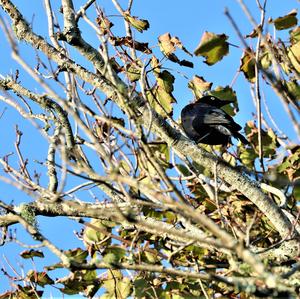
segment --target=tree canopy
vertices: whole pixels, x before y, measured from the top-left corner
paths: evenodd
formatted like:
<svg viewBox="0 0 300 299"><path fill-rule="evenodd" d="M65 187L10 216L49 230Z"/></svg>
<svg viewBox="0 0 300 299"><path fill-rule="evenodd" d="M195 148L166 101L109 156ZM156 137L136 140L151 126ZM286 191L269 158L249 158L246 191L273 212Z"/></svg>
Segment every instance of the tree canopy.
<svg viewBox="0 0 300 299"><path fill-rule="evenodd" d="M70 0L53 1L44 0L44 22L38 25L47 29L47 37L30 18L23 5L10 0L1 0L0 26L14 63L9 73L1 70L0 85L2 150L0 160L1 167L0 182L4 192L0 201L1 244L4 258L1 264L1 275L8 283L0 298L45 298L51 294L82 296L89 298L268 298L296 298L299 294L299 229L300 101L300 31L296 9L278 16L273 14L266 1L256 1L258 15L253 15L242 0L237 1L244 15L242 20L234 17L229 6L223 14L235 33L231 37L220 27L218 33L206 27L200 32L198 45L191 49L170 30L155 37L155 44L142 37L151 30L151 20L134 14L135 2L111 0L115 14L107 14L106 3L90 0L80 3ZM178 110L190 101L176 98L177 83L197 101L205 94L233 102L223 108L232 117L238 116L240 98L235 89L236 78L242 79L253 102L252 118L245 123L243 133L249 144L238 142L224 146L211 146L193 143L183 132ZM230 57L240 66L233 74L223 68L224 86L207 79L197 64L207 65L213 77L216 67ZM248 22L253 31L244 34L240 27L240 22ZM8 251L13 248L23 262L17 265ZM271 105L282 111L282 118L274 117Z"/></svg>

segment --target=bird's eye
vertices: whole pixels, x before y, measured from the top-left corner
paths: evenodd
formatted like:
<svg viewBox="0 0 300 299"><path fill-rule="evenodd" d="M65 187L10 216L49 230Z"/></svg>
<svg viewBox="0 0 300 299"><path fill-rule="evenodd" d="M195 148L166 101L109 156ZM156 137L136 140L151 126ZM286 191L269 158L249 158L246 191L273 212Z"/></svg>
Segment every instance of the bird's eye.
<svg viewBox="0 0 300 299"><path fill-rule="evenodd" d="M215 100L215 97L213 97L209 98L213 101Z"/></svg>

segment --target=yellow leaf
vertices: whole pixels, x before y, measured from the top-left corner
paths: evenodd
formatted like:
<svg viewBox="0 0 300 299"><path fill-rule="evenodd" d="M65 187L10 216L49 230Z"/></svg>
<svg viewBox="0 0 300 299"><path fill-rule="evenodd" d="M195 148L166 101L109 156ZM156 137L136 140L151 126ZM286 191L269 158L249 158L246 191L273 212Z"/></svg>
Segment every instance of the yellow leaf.
<svg viewBox="0 0 300 299"><path fill-rule="evenodd" d="M210 90L213 83L205 81L204 78L199 76L195 75L192 80L188 82L188 86L193 92L196 98L201 98L206 91Z"/></svg>

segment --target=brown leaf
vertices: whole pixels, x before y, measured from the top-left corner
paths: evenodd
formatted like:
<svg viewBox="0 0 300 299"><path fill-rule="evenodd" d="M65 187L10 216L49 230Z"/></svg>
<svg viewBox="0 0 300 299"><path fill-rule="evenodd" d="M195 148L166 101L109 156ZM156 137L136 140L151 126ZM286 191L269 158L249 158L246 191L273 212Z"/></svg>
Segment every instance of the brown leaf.
<svg viewBox="0 0 300 299"><path fill-rule="evenodd" d="M181 41L180 41L178 37L175 36L171 38L171 42L173 43L175 47L179 48L189 55L192 56L194 55L188 51L183 45Z"/></svg>
<svg viewBox="0 0 300 299"><path fill-rule="evenodd" d="M181 49L190 55L192 54L186 50L186 49L181 42L177 37L171 37L170 33L166 33L158 37L161 52L170 60L173 62L177 63L182 66L191 67L193 67L193 63L189 61L185 60L181 60L173 53L176 51L176 47L180 48Z"/></svg>
<svg viewBox="0 0 300 299"><path fill-rule="evenodd" d="M162 52L167 56L168 56L173 53L176 49L176 48L173 42L172 42L170 33L166 33L164 34L159 36L158 41L159 39L159 45Z"/></svg>
<svg viewBox="0 0 300 299"><path fill-rule="evenodd" d="M259 30L260 32L262 28L261 25L258 25L257 27L253 29L251 33L245 36L247 38L254 38L258 36Z"/></svg>
<svg viewBox="0 0 300 299"><path fill-rule="evenodd" d="M144 43L134 40L130 37L110 37L110 42L111 40L112 45L117 46L126 46L133 49L137 50L146 54L151 54L152 52L152 50L148 47L148 43Z"/></svg>
<svg viewBox="0 0 300 299"><path fill-rule="evenodd" d="M114 25L108 18L107 19L101 11L97 18L96 17L96 22L99 27L99 28L104 35L108 33L111 27L115 26Z"/></svg>

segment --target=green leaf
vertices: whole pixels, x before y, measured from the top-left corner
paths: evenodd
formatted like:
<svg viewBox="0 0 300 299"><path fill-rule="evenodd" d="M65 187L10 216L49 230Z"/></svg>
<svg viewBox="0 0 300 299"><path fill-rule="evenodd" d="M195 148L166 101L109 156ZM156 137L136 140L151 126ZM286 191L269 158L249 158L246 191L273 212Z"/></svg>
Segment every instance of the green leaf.
<svg viewBox="0 0 300 299"><path fill-rule="evenodd" d="M217 86L215 89L210 91L209 94L214 96L222 100L228 101L232 101L233 102L232 105L229 105L229 104L222 107L223 110L230 115L233 116L236 114L235 109L238 110L238 105L237 101L236 92L229 86L221 87L223 86ZM233 105L234 107L231 106Z"/></svg>
<svg viewBox="0 0 300 299"><path fill-rule="evenodd" d="M261 46L261 52L262 54L260 56L260 63L263 69L267 69L271 66L272 62L271 55L270 55L268 50L263 46Z"/></svg>
<svg viewBox="0 0 300 299"><path fill-rule="evenodd" d="M182 164L177 164L176 167L180 172L183 176L190 176L192 174L186 166Z"/></svg>
<svg viewBox="0 0 300 299"><path fill-rule="evenodd" d="M75 288L63 287L65 288L60 288L60 291L65 294L69 295L73 295L80 294L78 293L84 290L81 288Z"/></svg>
<svg viewBox="0 0 300 299"><path fill-rule="evenodd" d="M143 298L141 297L145 296L145 291L149 289L149 292L152 293L154 292L152 291L151 290L151 286L148 285L148 281L142 278L139 278L134 280L134 292L135 298ZM153 295L154 297L154 294Z"/></svg>
<svg viewBox="0 0 300 299"><path fill-rule="evenodd" d="M172 94L172 92L174 89L173 85L175 80L175 78L169 71L165 70L160 73L160 68L158 64L158 61L154 56L151 61L151 64L154 69L154 73L153 73L157 80L157 85L152 88L152 89L147 91L146 94L148 100L152 108L158 113L164 117L167 117L167 115L172 115L173 109L172 103L175 103L176 101Z"/></svg>
<svg viewBox="0 0 300 299"><path fill-rule="evenodd" d="M176 103L176 100L171 93L168 93L165 89L160 86L157 87L155 91L156 98L158 99L160 106L157 111L159 113L160 110L160 114L164 115L166 113L171 116L173 112L173 108L172 103Z"/></svg>
<svg viewBox="0 0 300 299"><path fill-rule="evenodd" d="M85 262L88 255L88 251L84 250L80 248L75 248L77 249L73 249L65 251L63 252L65 253L67 257L71 258L76 261L74 262L81 263Z"/></svg>
<svg viewBox="0 0 300 299"><path fill-rule="evenodd" d="M300 87L296 80L294 81L292 81L286 82L287 88L289 92L295 100L296 100L300 99Z"/></svg>
<svg viewBox="0 0 300 299"><path fill-rule="evenodd" d="M273 157L276 153L276 149L278 148L279 144L277 140L277 136L271 128L270 128L266 131L262 129L261 131L263 155L264 158L273 158ZM246 126L245 131L248 137L248 138L253 146L249 151L254 149L257 156L259 152L258 135L258 129L253 121L248 121L247 125Z"/></svg>
<svg viewBox="0 0 300 299"><path fill-rule="evenodd" d="M54 284L54 281L48 276L46 272L37 272L33 270L30 270L27 274L27 278L31 281L36 283L40 286L43 287L46 285L50 285Z"/></svg>
<svg viewBox="0 0 300 299"><path fill-rule="evenodd" d="M254 149L250 148L246 148L242 147L244 148L240 148L240 153L239 157L244 165L250 168L252 168L254 165L255 159L257 158L257 154L255 153Z"/></svg>
<svg viewBox="0 0 300 299"><path fill-rule="evenodd" d="M159 73L157 77L157 81L158 85L162 87L167 93L169 93L173 92L174 89L173 84L175 80L175 78L169 71L165 70L160 73Z"/></svg>
<svg viewBox="0 0 300 299"><path fill-rule="evenodd" d="M29 249L31 250L26 250L22 252L21 252L20 256L25 259L34 258L32 257L37 257L44 258L44 255L42 251L38 250L37 250Z"/></svg>
<svg viewBox="0 0 300 299"><path fill-rule="evenodd" d="M126 254L126 250L123 248L116 246L110 246L105 249L103 260L105 263L112 264L112 265L117 263L120 262L125 255Z"/></svg>
<svg viewBox="0 0 300 299"><path fill-rule="evenodd" d="M160 262L161 258L159 257L157 252L150 252L145 250L141 255L141 257L142 261L148 264L158 264Z"/></svg>
<svg viewBox="0 0 300 299"><path fill-rule="evenodd" d="M229 45L227 41L226 41L229 37L224 34L220 34L220 35L205 31L201 38L201 39L200 43L195 50L194 53L197 56L202 56L206 58L205 64L212 65L216 63L221 60L224 56L228 54L229 50Z"/></svg>
<svg viewBox="0 0 300 299"><path fill-rule="evenodd" d="M176 101L172 94L169 93L165 91L165 89L160 86L155 86L153 89L146 92L147 97L150 104L153 109L159 114L164 117L168 115L172 115L173 111L173 108L172 103L176 102Z"/></svg>
<svg viewBox="0 0 300 299"><path fill-rule="evenodd" d="M285 16L279 17L273 20L271 19L270 18L269 23L273 23L276 29L278 30L282 30L290 28L296 25L297 25L297 19L296 14L297 16L297 10L293 10Z"/></svg>
<svg viewBox="0 0 300 299"><path fill-rule="evenodd" d="M87 226L84 231L83 238L86 244L96 244L102 241L107 238L107 231L109 234L110 230L110 225L109 223L102 220L92 219L89 223L93 226ZM112 225L116 225L113 222Z"/></svg>
<svg viewBox="0 0 300 299"><path fill-rule="evenodd" d="M13 291L10 291L0 294L0 298L3 299L38 299L42 298L43 294L43 291L36 290L32 285L23 287L23 286L14 284L16 285L17 290Z"/></svg>
<svg viewBox="0 0 300 299"><path fill-rule="evenodd" d="M121 271L117 270L111 270L107 272L107 277L103 285L106 289L109 295L114 297L105 297L108 298L127 298L131 293L131 289L132 285L130 279L127 277L123 277Z"/></svg>
<svg viewBox="0 0 300 299"><path fill-rule="evenodd" d="M290 150L292 151L291 152L289 156L284 158L282 162L277 168L278 173L285 173L288 177L290 181L293 181L300 177L300 147L299 145Z"/></svg>
<svg viewBox="0 0 300 299"><path fill-rule="evenodd" d="M151 150L157 161L164 169L170 168L173 166L169 163L170 157L170 149L167 143L159 140L157 141L152 142L154 143L148 143Z"/></svg>
<svg viewBox="0 0 300 299"><path fill-rule="evenodd" d="M132 82L138 81L141 77L141 71L142 63L139 59L125 65L125 69L128 79Z"/></svg>
<svg viewBox="0 0 300 299"><path fill-rule="evenodd" d="M300 185L296 185L293 190L293 195L295 199L299 202L300 200Z"/></svg>

